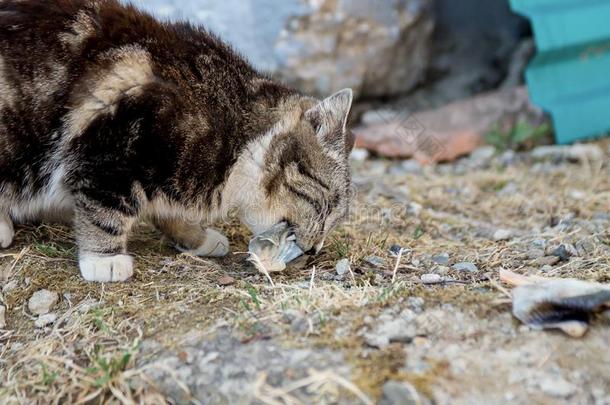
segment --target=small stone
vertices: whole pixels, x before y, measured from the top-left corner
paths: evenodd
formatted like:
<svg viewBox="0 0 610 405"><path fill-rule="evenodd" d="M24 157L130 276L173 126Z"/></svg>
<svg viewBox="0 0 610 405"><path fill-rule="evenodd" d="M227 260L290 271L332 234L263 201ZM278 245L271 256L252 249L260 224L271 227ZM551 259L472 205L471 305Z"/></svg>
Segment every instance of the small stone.
<svg viewBox="0 0 610 405"><path fill-rule="evenodd" d="M531 244L533 248L542 249L546 249L547 245L547 241L544 239L536 239L532 241Z"/></svg>
<svg viewBox="0 0 610 405"><path fill-rule="evenodd" d="M487 145L488 146L483 146L479 148L472 152L470 159L473 164L477 166L482 166L487 165L490 161L495 155L496 151L495 147Z"/></svg>
<svg viewBox="0 0 610 405"><path fill-rule="evenodd" d="M341 260L337 262L335 267L336 271L339 276L343 276L349 272L350 270L350 264L349 259L341 259Z"/></svg>
<svg viewBox="0 0 610 405"><path fill-rule="evenodd" d="M414 159L408 159L410 160L405 160L401 165L401 166L406 173L411 174L418 174L422 172L422 166L420 162Z"/></svg>
<svg viewBox="0 0 610 405"><path fill-rule="evenodd" d="M496 230L493 236L493 240L497 242L502 241L506 241L512 239L513 235L514 235L512 231L511 230L503 229L499 229L497 230Z"/></svg>
<svg viewBox="0 0 610 405"><path fill-rule="evenodd" d="M438 284L443 282L444 280L442 276L438 274L425 274L423 275L422 275L420 279L421 279L422 283L427 284Z"/></svg>
<svg viewBox="0 0 610 405"><path fill-rule="evenodd" d="M460 262L451 267L454 271L458 271L462 272L464 271L468 272L475 273L478 271L478 267L474 264L469 262Z"/></svg>
<svg viewBox="0 0 610 405"><path fill-rule="evenodd" d="M544 273L548 273L553 270L553 267L550 265L545 265L541 267L540 271Z"/></svg>
<svg viewBox="0 0 610 405"><path fill-rule="evenodd" d="M541 390L548 395L558 398L567 398L575 394L578 388L573 384L560 377L545 377L539 384Z"/></svg>
<svg viewBox="0 0 610 405"><path fill-rule="evenodd" d="M2 287L2 291L5 295L6 294L12 291L18 287L18 281L16 280L11 280Z"/></svg>
<svg viewBox="0 0 610 405"><path fill-rule="evenodd" d="M217 282L219 286L229 286L235 284L236 282L235 278L234 278L230 276L227 275L220 277Z"/></svg>
<svg viewBox="0 0 610 405"><path fill-rule="evenodd" d="M376 267L383 267L385 263L383 259L381 257L375 256L370 256L366 258L365 257L365 261L370 264Z"/></svg>
<svg viewBox="0 0 610 405"><path fill-rule="evenodd" d="M350 159L354 161L360 161L358 162L366 161L370 156L370 154L368 150L355 148L352 152L350 156Z"/></svg>
<svg viewBox="0 0 610 405"><path fill-rule="evenodd" d="M533 149L530 154L533 159L538 161L547 160L560 160L564 158L566 149L568 149L564 146L550 145L543 145L545 146L540 146Z"/></svg>
<svg viewBox="0 0 610 405"><path fill-rule="evenodd" d="M436 255L432 257L432 261L436 264L443 266L448 266L450 262L450 258L449 254L445 252L438 255Z"/></svg>
<svg viewBox="0 0 610 405"><path fill-rule="evenodd" d="M389 381L384 385L382 398L379 403L379 405L412 405L421 403L416 390L411 386L406 383L395 381Z"/></svg>
<svg viewBox="0 0 610 405"><path fill-rule="evenodd" d="M572 161L582 162L593 161L603 161L605 158L605 154L601 148L597 145L593 144L577 144L569 146L567 155L568 159Z"/></svg>
<svg viewBox="0 0 610 405"><path fill-rule="evenodd" d="M517 159L517 155L515 151L511 150L507 150L500 155L498 159L499 163L503 166L510 166L516 163Z"/></svg>
<svg viewBox="0 0 610 405"><path fill-rule="evenodd" d="M34 325L38 328L43 328L56 322L58 316L54 313L48 313L46 314L40 315L36 320Z"/></svg>
<svg viewBox="0 0 610 405"><path fill-rule="evenodd" d="M57 293L46 290L40 290L33 294L28 303L28 307L31 313L35 315L41 315L49 313L58 301L59 297Z"/></svg>
<svg viewBox="0 0 610 405"><path fill-rule="evenodd" d="M392 245L389 250L391 254L397 256L403 248L399 245Z"/></svg>
<svg viewBox="0 0 610 405"><path fill-rule="evenodd" d="M558 257L560 261L564 262L569 261L571 257L572 257L574 252L566 245L562 244L552 252L552 255Z"/></svg>
<svg viewBox="0 0 610 405"><path fill-rule="evenodd" d="M570 161L582 163L589 161L599 161L604 159L605 155L602 149L598 146L594 144L575 144L577 145L565 146L559 145L541 146L534 149L531 153L532 158L535 160L548 160L554 163L565 161Z"/></svg>
<svg viewBox="0 0 610 405"><path fill-rule="evenodd" d="M536 259L533 261L533 265L540 266L552 266L556 264L560 261L560 258L556 256L543 256L545 257L540 257Z"/></svg>
<svg viewBox="0 0 610 405"><path fill-rule="evenodd" d="M407 213L408 215L418 217L421 213L423 209L422 205L415 202L410 202L407 206Z"/></svg>
<svg viewBox="0 0 610 405"><path fill-rule="evenodd" d="M580 201L586 199L586 193L582 191L578 190L572 190L568 192L570 198Z"/></svg>
<svg viewBox="0 0 610 405"><path fill-rule="evenodd" d="M4 329L6 326L5 313L6 315L6 308L2 305L0 305L0 329Z"/></svg>

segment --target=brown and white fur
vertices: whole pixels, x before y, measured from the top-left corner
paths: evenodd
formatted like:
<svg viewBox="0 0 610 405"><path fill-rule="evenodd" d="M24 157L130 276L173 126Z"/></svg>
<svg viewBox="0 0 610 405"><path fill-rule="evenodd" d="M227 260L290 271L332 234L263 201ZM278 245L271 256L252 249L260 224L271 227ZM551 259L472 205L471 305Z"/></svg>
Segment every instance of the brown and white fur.
<svg viewBox="0 0 610 405"><path fill-rule="evenodd" d="M226 45L204 29L184 23L165 23L115 0L0 0L0 248L12 245L15 224L49 219L72 221L79 252L79 268L87 281L108 282L128 280L133 274L133 260L125 248L132 226L140 219L149 219L178 249L202 256L225 256L229 251L228 238L208 226L233 211L257 234L284 220L291 224L303 251L319 251L328 233L346 216L350 197L350 177L347 159L354 142L346 126L353 93L346 89L322 101L302 95L257 72Z"/></svg>

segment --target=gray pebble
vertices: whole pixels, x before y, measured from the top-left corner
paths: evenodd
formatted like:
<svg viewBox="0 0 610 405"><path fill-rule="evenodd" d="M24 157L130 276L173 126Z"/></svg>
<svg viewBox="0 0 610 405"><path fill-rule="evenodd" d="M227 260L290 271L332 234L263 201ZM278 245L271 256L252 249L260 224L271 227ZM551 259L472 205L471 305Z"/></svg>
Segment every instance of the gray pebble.
<svg viewBox="0 0 610 405"><path fill-rule="evenodd" d="M506 241L512 239L513 235L514 235L512 231L511 230L503 229L499 229L494 232L493 236L493 240L496 241Z"/></svg>
<svg viewBox="0 0 610 405"><path fill-rule="evenodd" d="M35 321L35 324L36 328L43 328L56 322L58 316L54 313L47 313L49 314L44 314L39 316Z"/></svg>
<svg viewBox="0 0 610 405"><path fill-rule="evenodd" d="M30 299L28 303L28 307L31 313L35 315L41 315L49 313L58 301L59 297L57 293L46 290L41 290L34 293Z"/></svg>
<svg viewBox="0 0 610 405"><path fill-rule="evenodd" d="M422 275L420 279L421 279L422 283L427 284L438 284L443 282L444 280L442 276L438 274L425 274L423 275Z"/></svg>
<svg viewBox="0 0 610 405"><path fill-rule="evenodd" d="M516 163L517 157L517 153L512 150L507 150L500 155L498 159L500 164L503 166L510 166Z"/></svg>
<svg viewBox="0 0 610 405"><path fill-rule="evenodd" d="M474 273L478 271L478 267L474 264L469 262L460 262L462 263L458 263L453 266L452 267L453 270L458 271L464 271Z"/></svg>
<svg viewBox="0 0 610 405"><path fill-rule="evenodd" d="M11 280L2 287L2 291L5 295L6 294L12 291L18 287L18 281L16 280Z"/></svg>
<svg viewBox="0 0 610 405"><path fill-rule="evenodd" d="M383 259L383 258L376 256L370 256L366 258L365 257L365 261L370 264L376 267L383 267L385 263Z"/></svg>
<svg viewBox="0 0 610 405"><path fill-rule="evenodd" d="M533 248L541 249L545 249L547 246L547 241L544 239L536 239L531 242Z"/></svg>
<svg viewBox="0 0 610 405"><path fill-rule="evenodd" d="M445 266L449 265L450 261L450 257L448 253L441 253L441 254L433 256L432 261L436 264L440 265Z"/></svg>
<svg viewBox="0 0 610 405"><path fill-rule="evenodd" d="M554 376L550 376L540 380L539 385L541 390L548 395L558 398L567 398L575 394L577 390L577 387L571 383L560 377Z"/></svg>
<svg viewBox="0 0 610 405"><path fill-rule="evenodd" d="M343 259L339 261L338 261L335 267L336 271L339 276L343 276L349 272L350 268L350 266L349 259Z"/></svg>
<svg viewBox="0 0 610 405"><path fill-rule="evenodd" d="M382 398L379 402L379 405L413 405L421 403L416 390L411 386L406 383L395 381L389 381L384 385Z"/></svg>
<svg viewBox="0 0 610 405"><path fill-rule="evenodd" d="M403 248L399 245L392 245L389 250L391 254L392 254L397 256Z"/></svg>
<svg viewBox="0 0 610 405"><path fill-rule="evenodd" d="M496 151L495 147L487 145L488 146L483 146L473 151L469 158L469 162L472 166L477 167L482 167L487 166L495 155Z"/></svg>
<svg viewBox="0 0 610 405"><path fill-rule="evenodd" d="M370 152L369 154L368 150L355 148L350 155L350 159L354 161L357 161L361 162L367 160L370 156Z"/></svg>
<svg viewBox="0 0 610 405"><path fill-rule="evenodd" d="M574 250L575 249L571 249L566 245L562 244L552 252L552 255L558 257L560 261L564 262L569 261L572 256L573 256Z"/></svg>
<svg viewBox="0 0 610 405"><path fill-rule="evenodd" d="M573 161L577 162L594 161L601 161L605 156L603 151L599 146L592 144L576 144L570 146L556 145L544 146L540 146L534 149L531 153L531 157L535 160L548 160L557 163L564 161Z"/></svg>
<svg viewBox="0 0 610 405"><path fill-rule="evenodd" d="M404 172L408 174L418 174L422 172L422 166L417 160L413 159L409 159L402 162L401 167Z"/></svg>
<svg viewBox="0 0 610 405"><path fill-rule="evenodd" d="M407 205L407 213L409 216L413 216L417 217L420 215L423 208L421 204L414 202L412 202Z"/></svg>

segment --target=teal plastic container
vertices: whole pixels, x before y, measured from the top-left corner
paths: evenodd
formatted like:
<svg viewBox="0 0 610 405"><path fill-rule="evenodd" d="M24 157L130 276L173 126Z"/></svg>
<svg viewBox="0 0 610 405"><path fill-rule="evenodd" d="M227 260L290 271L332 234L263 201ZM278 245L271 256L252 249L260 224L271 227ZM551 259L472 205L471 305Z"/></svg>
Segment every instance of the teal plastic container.
<svg viewBox="0 0 610 405"><path fill-rule="evenodd" d="M528 68L526 75L529 91L533 102L549 112L554 120L557 142L563 144L605 135L610 133L610 0L511 0L511 5L515 11L531 19L538 51L537 55Z"/></svg>

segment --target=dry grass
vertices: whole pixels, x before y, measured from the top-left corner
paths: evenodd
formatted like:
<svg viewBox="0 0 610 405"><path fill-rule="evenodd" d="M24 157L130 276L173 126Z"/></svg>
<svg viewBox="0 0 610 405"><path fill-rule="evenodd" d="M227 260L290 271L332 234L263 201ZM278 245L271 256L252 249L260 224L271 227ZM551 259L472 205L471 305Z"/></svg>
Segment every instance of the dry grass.
<svg viewBox="0 0 610 405"><path fill-rule="evenodd" d="M130 247L136 256L137 270L133 281L119 285L99 285L83 283L77 271L71 230L48 225L20 228L15 245L0 255L0 282L14 284L14 289L2 293L0 299L7 308L8 330L0 331L0 403L103 403L163 403L166 399L150 385L134 384L146 377L137 359L150 354L141 349L141 342L152 337L171 349L178 344L180 337L192 331L205 331L220 321L233 325L245 342L259 334L259 323L278 323L287 309L297 309L311 321L305 337L285 336L283 344L333 347L345 352L355 371L352 381L344 381L330 372L319 374L313 369L309 378L285 387L270 387L263 378L258 385L259 400L268 403L289 403L291 390L307 385L322 390L335 389L366 401L379 396L381 384L392 377L407 381L425 396L427 387L442 371L444 364L427 377L405 375L392 360L392 348L364 358L361 338L336 339L335 330L348 324L355 337L363 318L410 296L421 296L432 302L448 302L457 307L472 307L483 316L506 308L491 303L506 296L494 287L498 269L504 268L523 273L540 273L540 267L525 254L533 239L544 238L552 244L590 242L591 250L585 255L554 266L547 274L610 282L610 229L593 229L588 225L595 213L610 213L610 169L606 162L581 165L564 164L545 174L536 174L528 164L471 171L462 175L442 174L430 168L421 175L383 176L363 181L352 222L335 233L324 252L316 258L304 258L285 272L273 275L274 285L245 262L245 255L238 254L223 260L208 260L177 254L163 244L156 232L143 225ZM27 299L42 287L60 293L59 320L50 328L37 331L27 310ZM481 271L473 274L438 268L430 262L430 255L449 252L452 262L468 261L476 263ZM465 285L422 287L418 277L436 270ZM236 251L246 251L248 236L240 226L225 226ZM507 242L493 242L486 233L498 228L512 229L517 237ZM334 264L342 257L349 258L353 272L340 280L335 277ZM396 189L425 208L417 215L407 212L406 203ZM356 168L357 177L370 172L380 162L364 162ZM226 274L236 279L234 285L220 286L218 280ZM563 230L550 226L569 217L571 225ZM373 254L384 260L379 268L365 260ZM400 258L388 251L393 244L405 248ZM511 193L498 192L513 183ZM384 183L385 190L374 185Z"/></svg>

